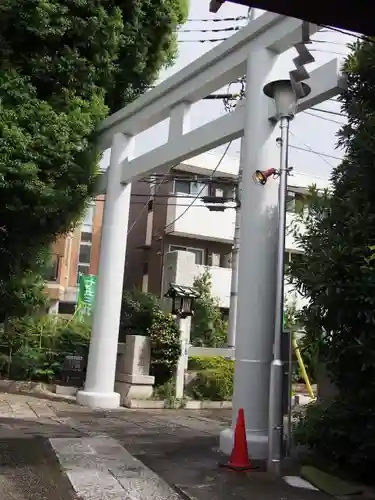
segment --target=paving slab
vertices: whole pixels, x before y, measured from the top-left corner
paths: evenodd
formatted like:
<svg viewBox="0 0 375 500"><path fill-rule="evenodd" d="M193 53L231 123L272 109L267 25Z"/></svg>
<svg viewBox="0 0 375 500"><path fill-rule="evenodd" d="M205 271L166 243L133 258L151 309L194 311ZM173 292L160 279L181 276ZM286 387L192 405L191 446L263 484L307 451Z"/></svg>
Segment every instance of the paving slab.
<svg viewBox="0 0 375 500"><path fill-rule="evenodd" d="M51 443L63 468L70 480L76 492L82 500L181 500L181 498L166 482L127 451L115 440L107 436L92 438L80 438L66 442L64 438L50 439Z"/></svg>
<svg viewBox="0 0 375 500"><path fill-rule="evenodd" d="M79 500L67 477L62 473L55 454L47 440L39 437L21 438L0 439L0 500Z"/></svg>
<svg viewBox="0 0 375 500"><path fill-rule="evenodd" d="M238 473L219 467L219 462L224 460L218 449L219 432L231 422L231 410L127 410L97 411L63 402L51 401L24 396L2 394L0 398L0 444L2 437L24 438L43 440L48 439L59 457L61 468L65 471L81 500L245 500L324 500L330 498L320 492L292 487L280 478L262 472ZM0 500L18 500L30 498L21 496L7 497L2 494L0 481ZM73 498L55 496L52 500L77 500ZM32 496L33 500L39 500L38 496ZM39 497L43 500L50 497Z"/></svg>

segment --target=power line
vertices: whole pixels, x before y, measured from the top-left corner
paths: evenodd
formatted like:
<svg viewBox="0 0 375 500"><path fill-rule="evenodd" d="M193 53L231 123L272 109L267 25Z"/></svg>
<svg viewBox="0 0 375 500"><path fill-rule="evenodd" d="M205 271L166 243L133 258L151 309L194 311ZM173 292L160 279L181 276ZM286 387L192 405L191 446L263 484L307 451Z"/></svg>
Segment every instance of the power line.
<svg viewBox="0 0 375 500"><path fill-rule="evenodd" d="M316 39L311 39L311 42L316 43L328 44L337 45L343 47L347 47L348 49L348 43L339 42L335 41L322 40Z"/></svg>
<svg viewBox="0 0 375 500"><path fill-rule="evenodd" d="M224 28L220 28L214 29L215 28L205 29L179 29L175 31L178 33L212 33L225 32L238 31L247 25L243 25L245 26L228 27Z"/></svg>
<svg viewBox="0 0 375 500"><path fill-rule="evenodd" d="M134 228L141 218L143 214L148 207L149 203L153 200L153 195L151 195L140 212L136 218L133 222L130 228L128 230L127 235L128 237L130 233ZM165 177L170 174L170 172L174 167L173 165L168 171L165 175L156 186L155 188L155 192L157 192L165 181Z"/></svg>
<svg viewBox="0 0 375 500"><path fill-rule="evenodd" d="M310 52L314 52L330 54L337 55L344 57L347 57L348 55L349 54L344 54L339 52L330 50L314 49L309 49Z"/></svg>
<svg viewBox="0 0 375 500"><path fill-rule="evenodd" d="M318 156L327 164L332 168L334 168L334 166L326 159L328 158L336 160L342 161L342 158L336 157L335 156L324 153L319 152L310 147L308 144L303 141L300 141L292 131L289 133L305 146L305 148L297 146L291 145L289 146L294 149L303 151L307 151Z"/></svg>
<svg viewBox="0 0 375 500"><path fill-rule="evenodd" d="M304 111L305 114L312 116L316 118L318 118L328 122L334 123L340 125L344 125L344 122L339 122L339 121L324 117L314 113L312 113L308 111Z"/></svg>
<svg viewBox="0 0 375 500"><path fill-rule="evenodd" d="M203 185L201 189L196 196L181 214L177 217L171 222L167 224L164 228L164 231L170 226L172 225L184 216L198 198L199 198L203 191L205 187L205 185ZM213 179L213 176L216 172L220 166L226 155L232 143L232 141L230 141L227 145L221 157L213 171L212 171L211 176Z"/></svg>
<svg viewBox="0 0 375 500"><path fill-rule="evenodd" d="M374 40L369 37L360 34L356 34L340 28L325 25L321 25L322 27L327 29L329 31L333 31L349 36L351 36L358 39L358 40L365 41L370 43L374 43Z"/></svg>
<svg viewBox="0 0 375 500"><path fill-rule="evenodd" d="M249 18L246 16L239 16L237 17L233 17L221 18L215 17L211 18L207 18L191 19L193 18L188 19L188 22L223 22L247 20Z"/></svg>
<svg viewBox="0 0 375 500"><path fill-rule="evenodd" d="M312 110L328 114L341 117L343 116L346 117L347 115L343 113L337 112L331 110L327 110L322 108L312 107L311 110Z"/></svg>
<svg viewBox="0 0 375 500"><path fill-rule="evenodd" d="M330 159L342 161L343 160L342 158L327 154L328 153L324 153L311 149L293 145L290 145L291 148L294 149L302 151L304 151L315 154L322 158L330 158ZM328 164L333 168L334 168L332 164L325 160L324 161Z"/></svg>
<svg viewBox="0 0 375 500"><path fill-rule="evenodd" d="M178 43L210 43L221 42L227 40L228 37L224 37L226 38L209 39L191 40L178 40Z"/></svg>

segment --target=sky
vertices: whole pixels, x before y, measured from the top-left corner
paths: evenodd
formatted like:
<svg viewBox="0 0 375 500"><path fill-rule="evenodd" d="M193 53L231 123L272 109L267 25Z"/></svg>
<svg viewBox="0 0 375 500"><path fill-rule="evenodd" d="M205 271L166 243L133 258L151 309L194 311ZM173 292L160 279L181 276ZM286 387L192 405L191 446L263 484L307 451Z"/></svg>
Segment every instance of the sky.
<svg viewBox="0 0 375 500"><path fill-rule="evenodd" d="M340 113L340 104L333 98L306 112L298 114L291 124L290 163L297 175L328 179L332 169L340 160L342 153L336 146L336 135L341 123L345 123L345 118ZM208 40L225 38L231 35L231 31L212 32L214 30L244 26L247 20L229 21L217 21L224 18L234 18L247 15L247 8L226 1L216 14L209 13L209 0L190 0L189 21L179 29L179 55L174 65L161 73L160 82L180 70L220 43L220 40L214 43ZM309 71L337 57L341 61L349 51L346 44L354 40L352 36L325 30L317 33L312 37L313 43L308 46L316 61L306 67ZM225 110L221 101L202 101L192 106L190 120L192 129L198 127L224 114ZM136 140L136 156L167 142L168 122L163 122L139 135ZM280 56L277 68L277 74L287 79L290 70L294 68L292 60L296 55L295 49L291 49ZM236 158L239 154L240 143L238 139L231 144L228 155ZM218 154L223 150L223 146L217 149ZM237 91L233 85L230 91ZM256 16L262 13L258 9ZM203 44L200 40L206 40Z"/></svg>

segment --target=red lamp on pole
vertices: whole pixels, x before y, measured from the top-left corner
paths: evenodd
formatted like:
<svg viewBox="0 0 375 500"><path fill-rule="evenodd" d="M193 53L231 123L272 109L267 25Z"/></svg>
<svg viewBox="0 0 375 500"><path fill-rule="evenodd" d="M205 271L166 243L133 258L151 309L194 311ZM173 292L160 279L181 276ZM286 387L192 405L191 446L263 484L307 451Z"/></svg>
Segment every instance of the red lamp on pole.
<svg viewBox="0 0 375 500"><path fill-rule="evenodd" d="M269 177L277 175L277 171L275 168L271 168L263 171L257 169L253 175L253 181L258 184L263 185L265 185Z"/></svg>

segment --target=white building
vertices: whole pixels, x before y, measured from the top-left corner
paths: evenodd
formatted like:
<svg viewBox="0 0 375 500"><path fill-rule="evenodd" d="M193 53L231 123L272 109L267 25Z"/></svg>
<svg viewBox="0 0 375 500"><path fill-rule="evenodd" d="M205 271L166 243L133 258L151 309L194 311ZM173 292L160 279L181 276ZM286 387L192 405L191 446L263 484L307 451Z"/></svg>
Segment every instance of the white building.
<svg viewBox="0 0 375 500"><path fill-rule="evenodd" d="M212 278L212 294L219 299L219 304L225 314L229 308L231 279L231 256L235 225L235 202L228 201L225 211L211 211L201 198L205 196L227 197L231 201L234 197L234 188L238 173L238 159L233 157L225 157L210 181L210 177L221 158L211 153L206 153L180 164L173 170L173 174L160 175L156 181L155 195L150 201L146 211L144 207L152 192L151 184L144 180L134 183L132 187L131 210L129 228L136 222L128 237L125 283L127 287L134 286L161 296L171 282L181 285L191 286L195 278L208 269ZM306 207L309 186L315 184L318 189L324 189L328 185L326 180L292 173L289 179L289 185L287 211L287 226L291 227L297 213ZM291 232L287 231L286 237L285 256L286 261L297 258L300 252ZM287 296L292 292L291 287L287 284L286 289ZM278 182L272 178L267 182ZM298 305L301 298L296 296Z"/></svg>

